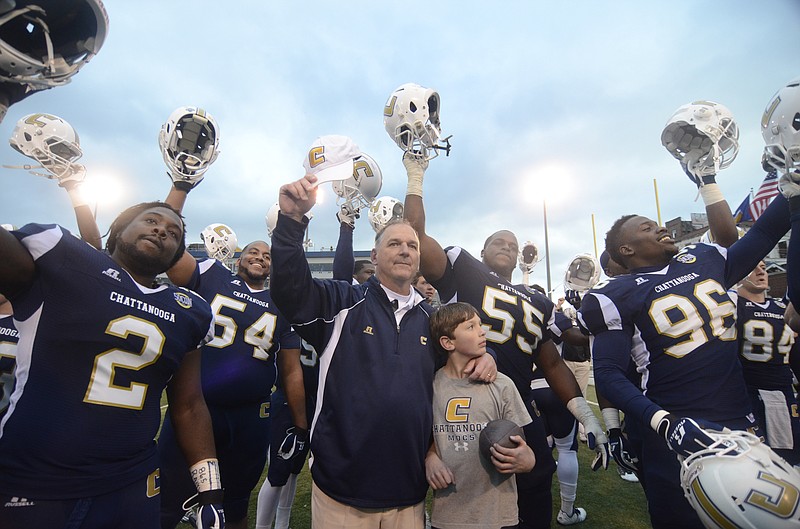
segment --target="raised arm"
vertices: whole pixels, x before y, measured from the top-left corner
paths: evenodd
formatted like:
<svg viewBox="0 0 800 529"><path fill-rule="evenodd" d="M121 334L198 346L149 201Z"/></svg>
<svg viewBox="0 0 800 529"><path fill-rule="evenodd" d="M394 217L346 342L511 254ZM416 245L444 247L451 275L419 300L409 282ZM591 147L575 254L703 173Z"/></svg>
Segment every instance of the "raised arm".
<svg viewBox="0 0 800 529"><path fill-rule="evenodd" d="M407 172L408 183L404 206L404 216L417 232L420 240L420 271L429 281L434 282L443 276L447 265L447 257L441 245L425 232L425 213L422 196L423 178L428 162L415 157L408 153L404 153L403 162Z"/></svg>
<svg viewBox="0 0 800 529"><path fill-rule="evenodd" d="M340 222L339 236L334 257L332 270L333 274L332 279L352 281L355 261L353 251L353 237L354 227L346 222ZM340 219L339 214L337 214L337 219Z"/></svg>
<svg viewBox="0 0 800 529"><path fill-rule="evenodd" d="M185 286L189 284L197 266L197 261L188 251L184 251L184 253L178 261L171 268L167 270L167 275L174 284L180 286ZM189 192L193 188L186 186L177 186L173 184L164 202L175 208L178 212L182 212L184 206Z"/></svg>

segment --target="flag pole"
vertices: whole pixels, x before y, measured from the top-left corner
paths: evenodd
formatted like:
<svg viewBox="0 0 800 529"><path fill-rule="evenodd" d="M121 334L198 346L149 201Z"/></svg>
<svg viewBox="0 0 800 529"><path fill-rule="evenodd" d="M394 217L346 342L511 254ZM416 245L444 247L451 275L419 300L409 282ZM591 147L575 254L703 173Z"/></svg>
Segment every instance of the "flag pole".
<svg viewBox="0 0 800 529"><path fill-rule="evenodd" d="M658 225L661 226L662 224L660 208L658 194L657 181L654 177L653 181L655 196L655 200L657 212L657 217Z"/></svg>
<svg viewBox="0 0 800 529"><path fill-rule="evenodd" d="M597 239L596 234L595 217L594 213L591 214L592 228L593 235L594 253L596 258L598 258Z"/></svg>

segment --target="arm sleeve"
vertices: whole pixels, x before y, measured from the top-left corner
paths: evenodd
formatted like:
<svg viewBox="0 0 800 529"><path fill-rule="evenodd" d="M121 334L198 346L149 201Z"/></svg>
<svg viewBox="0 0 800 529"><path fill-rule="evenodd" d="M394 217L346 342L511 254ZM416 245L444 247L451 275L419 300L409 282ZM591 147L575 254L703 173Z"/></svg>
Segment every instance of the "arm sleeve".
<svg viewBox="0 0 800 529"><path fill-rule="evenodd" d="M334 257L332 270L333 274L333 279L351 281L353 276L354 265L353 242L353 232L355 231L344 223L340 223L339 236Z"/></svg>
<svg viewBox="0 0 800 529"><path fill-rule="evenodd" d="M594 374L597 391L613 404L617 408L637 418L645 424L650 424L650 420L655 413L661 409L641 392L626 376L628 365L631 360L630 355L632 343L631 337L621 330L612 330L601 333L590 338L594 369Z"/></svg>
<svg viewBox="0 0 800 529"><path fill-rule="evenodd" d="M789 299L796 310L800 307L800 277L797 275L800 274L800 211L791 213L791 232L787 257L787 293Z"/></svg>
<svg viewBox="0 0 800 529"><path fill-rule="evenodd" d="M726 288L730 288L750 273L755 267L772 249L787 232L790 227L790 214L787 200L780 193L773 201L748 232L728 249L725 274ZM791 277L791 273L787 273L787 277Z"/></svg>

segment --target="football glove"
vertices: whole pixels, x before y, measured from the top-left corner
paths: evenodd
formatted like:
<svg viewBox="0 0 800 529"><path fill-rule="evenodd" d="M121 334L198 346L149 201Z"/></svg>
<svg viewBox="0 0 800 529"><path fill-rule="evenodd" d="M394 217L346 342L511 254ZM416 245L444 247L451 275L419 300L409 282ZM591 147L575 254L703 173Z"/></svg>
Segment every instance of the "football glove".
<svg viewBox="0 0 800 529"><path fill-rule="evenodd" d="M171 171L167 173L172 181L175 188L181 191L189 192L201 182L204 177L204 173L197 175L193 175L187 177Z"/></svg>
<svg viewBox="0 0 800 529"><path fill-rule="evenodd" d="M224 529L225 525L225 521L223 505L223 491L219 489L198 493L200 505L196 515L196 529Z"/></svg>
<svg viewBox="0 0 800 529"><path fill-rule="evenodd" d="M360 213L359 209L353 210L346 204L343 204L340 209L336 214L337 219L341 224L345 224L354 230L355 226L355 220L360 218Z"/></svg>
<svg viewBox="0 0 800 529"><path fill-rule="evenodd" d="M63 173L62 175L57 178L59 186L69 191L84 181L86 174L86 167L80 164L71 164L68 170Z"/></svg>
<svg viewBox="0 0 800 529"><path fill-rule="evenodd" d="M629 449L627 445L627 439L622 434L621 429L617 428L609 429L608 435L610 452L614 460L618 466L625 471L632 472L638 475L639 471L638 464L639 460Z"/></svg>
<svg viewBox="0 0 800 529"><path fill-rule="evenodd" d="M278 449L278 456L285 460L290 460L306 453L308 430L293 425L292 427L288 428L284 439Z"/></svg>
<svg viewBox="0 0 800 529"><path fill-rule="evenodd" d="M710 137L698 131L694 125L688 124L669 123L665 128L662 137L662 144L680 163L689 178L699 187L709 182L703 182L703 177L713 176L716 172L715 162L717 158L715 144Z"/></svg>
<svg viewBox="0 0 800 529"><path fill-rule="evenodd" d="M702 420L685 417L680 417L663 411L657 420L656 431L664 437L670 449L682 457L687 457L696 452L707 448L714 442L713 438L706 433L705 429L723 431L723 427L717 424Z"/></svg>
<svg viewBox="0 0 800 529"><path fill-rule="evenodd" d="M576 309L580 309L581 305L581 293L577 291L569 289L565 289L565 300Z"/></svg>
<svg viewBox="0 0 800 529"><path fill-rule="evenodd" d="M584 397L574 397L567 403L566 407L583 426L586 434L588 447L596 451L596 456L591 467L595 470L601 466L607 470L609 457L608 440L598 420L592 411Z"/></svg>
<svg viewBox="0 0 800 529"><path fill-rule="evenodd" d="M790 171L781 174L779 179L778 188L785 198L789 199L800 196L800 175L794 173Z"/></svg>

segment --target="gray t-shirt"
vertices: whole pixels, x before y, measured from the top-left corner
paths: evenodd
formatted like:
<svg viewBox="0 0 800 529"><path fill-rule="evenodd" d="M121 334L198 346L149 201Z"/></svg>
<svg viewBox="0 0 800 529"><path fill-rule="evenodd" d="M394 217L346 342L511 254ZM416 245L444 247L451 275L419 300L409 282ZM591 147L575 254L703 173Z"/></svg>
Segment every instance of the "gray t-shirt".
<svg viewBox="0 0 800 529"><path fill-rule="evenodd" d="M449 378L441 368L435 375L433 402L433 434L437 449L445 465L453 472L456 482L446 489L434 491L431 519L432 526L439 529L494 528L517 525L518 521L516 480L513 474L500 474L491 462L479 454L479 438L481 429L491 420L505 418L523 427L532 420L510 378L499 372L493 384L473 382L466 378L460 379Z"/></svg>

